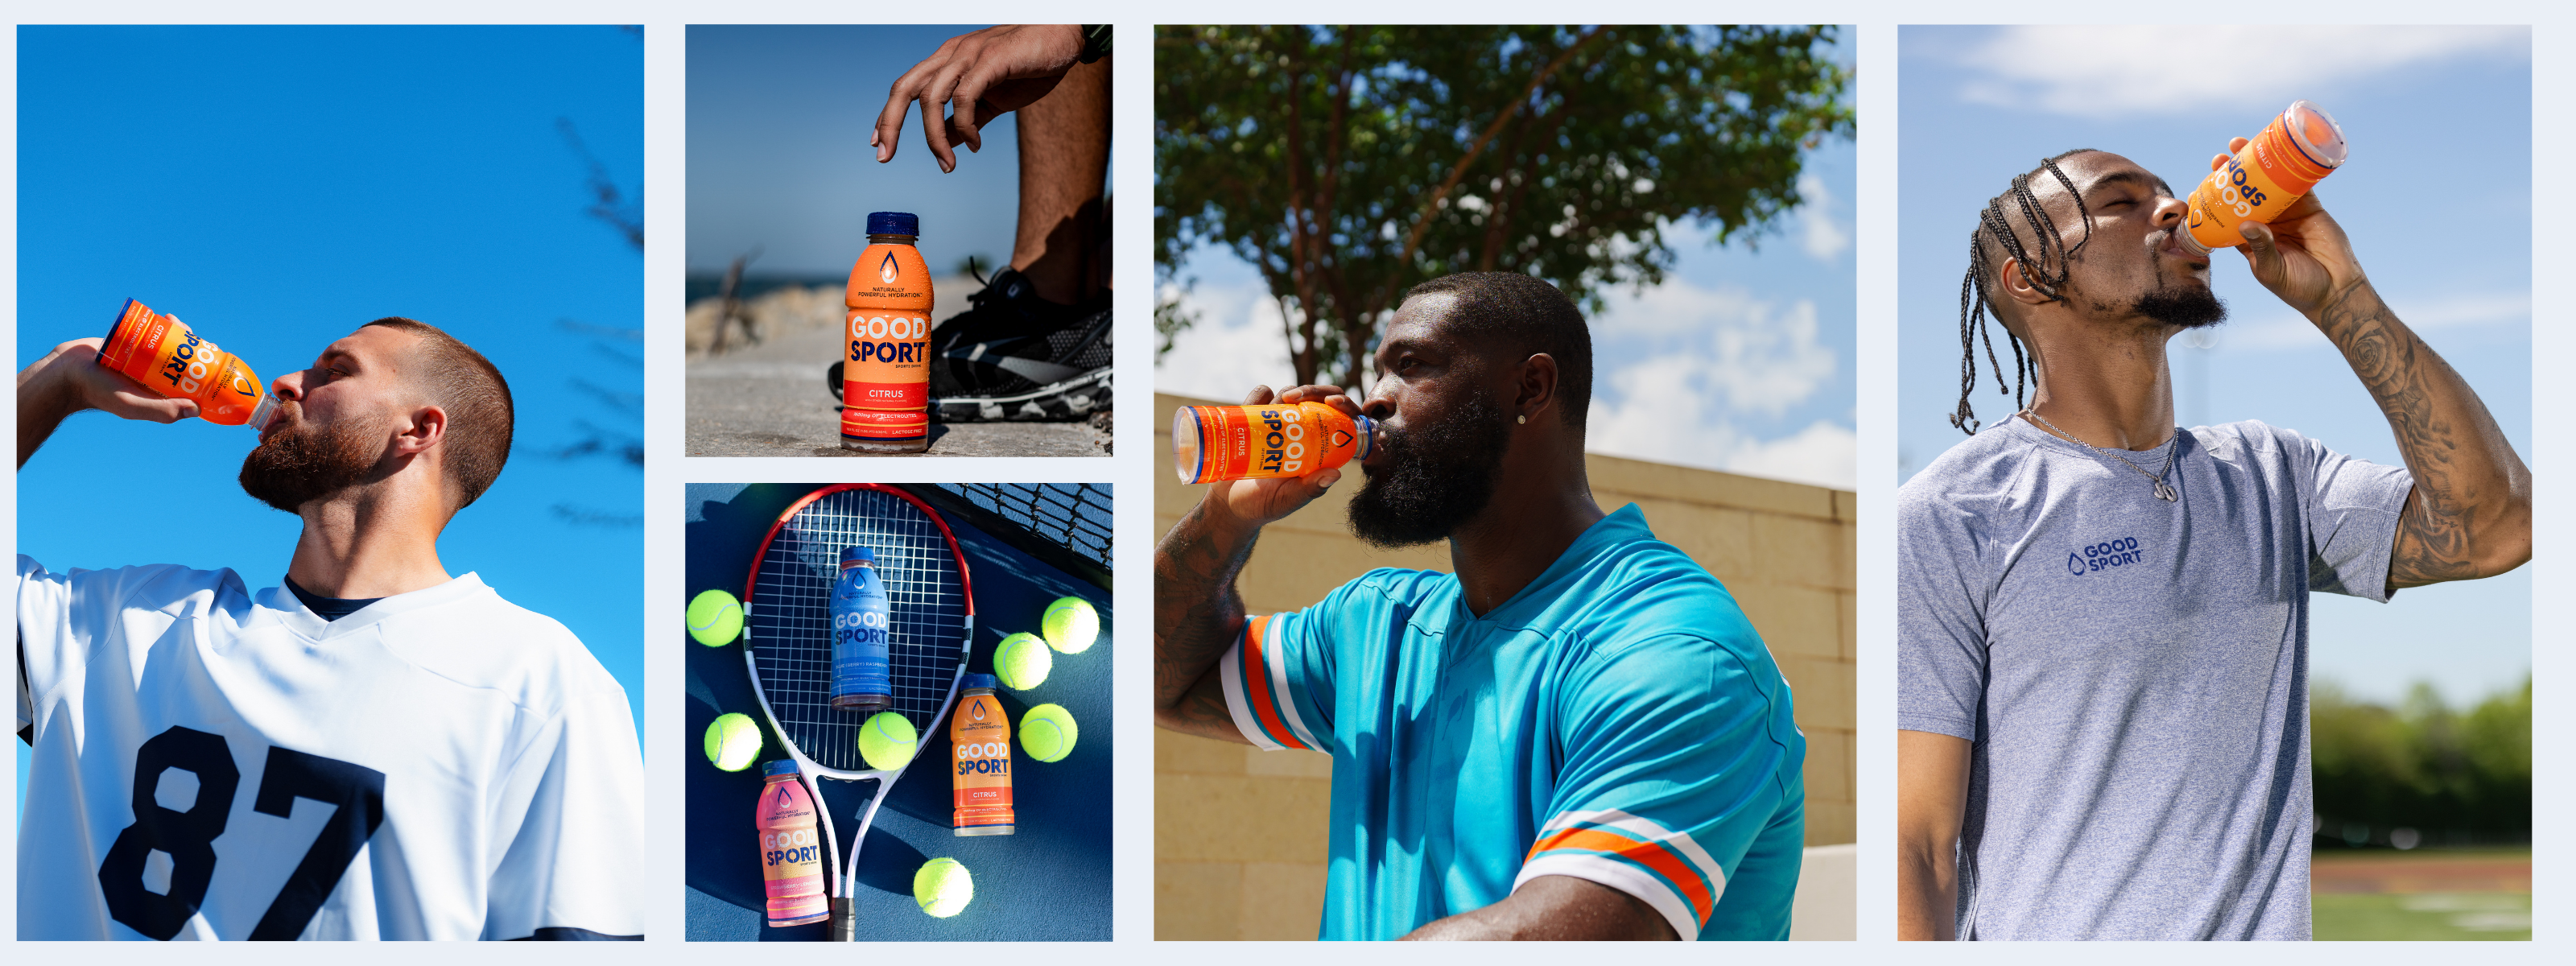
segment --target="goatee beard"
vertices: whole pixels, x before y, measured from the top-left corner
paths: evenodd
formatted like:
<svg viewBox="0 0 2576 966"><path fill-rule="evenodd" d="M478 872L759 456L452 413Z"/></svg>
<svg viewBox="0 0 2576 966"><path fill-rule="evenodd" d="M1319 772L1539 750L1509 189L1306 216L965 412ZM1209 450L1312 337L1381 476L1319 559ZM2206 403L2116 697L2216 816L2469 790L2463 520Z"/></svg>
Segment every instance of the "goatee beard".
<svg viewBox="0 0 2576 966"><path fill-rule="evenodd" d="M300 407L281 410L274 418L286 422L246 456L237 480L247 494L279 510L296 514L304 504L337 493L366 479L378 462L379 446L359 427L345 421L318 427L302 420Z"/></svg>
<svg viewBox="0 0 2576 966"><path fill-rule="evenodd" d="M1397 549L1448 539L1456 529L1481 512L1491 500L1511 432L1502 410L1488 395L1480 393L1467 400L1449 419L1438 425L1400 430L1385 427L1380 443L1387 450L1378 467L1365 469L1366 483L1348 506L1347 519L1353 534L1378 549Z"/></svg>

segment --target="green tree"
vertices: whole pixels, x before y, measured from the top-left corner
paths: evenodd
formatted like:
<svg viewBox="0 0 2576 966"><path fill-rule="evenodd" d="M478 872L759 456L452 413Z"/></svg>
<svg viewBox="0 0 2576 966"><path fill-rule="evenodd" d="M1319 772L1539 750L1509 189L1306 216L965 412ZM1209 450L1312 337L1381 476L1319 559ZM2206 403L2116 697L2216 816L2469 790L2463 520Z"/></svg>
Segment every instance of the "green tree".
<svg viewBox="0 0 2576 966"><path fill-rule="evenodd" d="M1828 56L1835 27L1648 26L1167 26L1156 28L1156 232L1158 276L1180 278L1188 252L1203 243L1225 248L1260 271L1283 312L1296 379L1357 386L1384 320L1410 284L1457 271L1521 271L1546 279L1596 311L1608 285L1658 283L1675 258L1662 233L1669 222L1713 223L1717 242L1753 238L1798 204L1803 157L1826 137L1850 137L1849 72ZM1194 320L1166 300L1155 316L1163 347Z"/></svg>

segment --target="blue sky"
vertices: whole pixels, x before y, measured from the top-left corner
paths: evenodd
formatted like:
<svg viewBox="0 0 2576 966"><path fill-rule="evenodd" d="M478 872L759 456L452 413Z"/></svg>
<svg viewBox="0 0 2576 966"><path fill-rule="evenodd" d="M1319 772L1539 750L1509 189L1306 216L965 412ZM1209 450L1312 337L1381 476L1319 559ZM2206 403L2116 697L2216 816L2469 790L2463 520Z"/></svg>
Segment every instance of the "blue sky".
<svg viewBox="0 0 2576 966"><path fill-rule="evenodd" d="M1586 447L1594 452L1849 488L1855 486L1854 371L1856 280L1853 255L1855 158L1852 141L1834 138L1810 154L1802 188L1808 202L1767 234L1721 247L1709 246L1710 231L1682 221L1665 233L1679 260L1662 285L1645 291L1626 286L1612 291L1607 309L1591 318L1596 377ZM1195 250L1180 275L1197 280L1184 302L1200 319L1158 363L1155 386L1160 391L1233 401L1255 384L1281 385L1293 377L1278 309L1256 271L1221 248ZM1834 52L1848 67L1852 62L1852 31L1846 27Z"/></svg>
<svg viewBox="0 0 2576 966"><path fill-rule="evenodd" d="M401 314L440 326L486 354L512 383L517 449L493 488L451 523L438 548L449 573L476 572L506 598L567 624L620 681L641 721L641 472L615 457L557 458L551 452L589 438L583 424L637 439L641 418L598 397L641 392L640 343L562 327L561 320L629 330L642 327L642 257L614 227L587 215L589 166L557 127L567 118L627 199L642 197L642 41L614 27L392 28L18 28L19 259L16 351L23 366L65 340L104 335L127 297L179 316L268 378L308 365L323 346L376 317ZM251 588L277 586L300 528L297 520L244 496L234 479L255 433L191 420L167 427L90 413L71 418L19 474L18 549L56 570L154 563L237 569ZM166 520L185 518L191 539L172 542Z"/></svg>
<svg viewBox="0 0 2576 966"><path fill-rule="evenodd" d="M690 273L723 272L734 257L762 248L746 272L797 275L844 275L865 243L864 221L872 210L910 211L921 217L920 249L935 273L944 275L975 254L987 274L1010 254L1018 193L1016 115L1006 115L985 127L981 152L957 151L958 169L944 175L922 141L917 103L908 115L895 159L879 165L869 139L892 82L949 38L982 25L871 25L857 26L692 25L688 29L688 230L686 262Z"/></svg>
<svg viewBox="0 0 2576 966"><path fill-rule="evenodd" d="M2294 99L2314 100L2339 119L2353 148L2350 162L2320 185L2317 195L2347 230L2381 294L2479 393L2526 462L2531 461L2531 60L2526 28L2311 27L2292 45L2267 28L2055 28L1905 27L1900 29L1898 479L1903 480L1964 437L1946 422L1958 395L1958 299L1967 235L1985 201L2044 156L2082 146L2128 155L2187 194L2231 136L2251 136ZM2251 280L2238 253L2217 253L2212 283L2233 314L2206 349L2173 342L2177 418L2184 426L2252 419L2295 429L2344 453L2386 464L2403 462L2387 424L2338 352L2308 323ZM2529 667L2531 568L2493 579L2406 590L2389 605L2315 594L2313 672L2371 699L2396 700L2412 680L2431 680L2454 704L2518 682ZM1972 402L1989 425L2014 411L1987 374Z"/></svg>

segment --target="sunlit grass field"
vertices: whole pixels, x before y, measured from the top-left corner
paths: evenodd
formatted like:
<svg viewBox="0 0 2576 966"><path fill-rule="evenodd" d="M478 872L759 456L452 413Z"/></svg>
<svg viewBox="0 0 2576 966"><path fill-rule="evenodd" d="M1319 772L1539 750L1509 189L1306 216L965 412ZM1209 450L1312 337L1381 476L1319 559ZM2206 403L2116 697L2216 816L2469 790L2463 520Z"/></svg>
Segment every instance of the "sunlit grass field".
<svg viewBox="0 0 2576 966"><path fill-rule="evenodd" d="M2319 851L2312 859L2313 936L2318 940L2396 941L2415 940L2530 940L2533 934L2529 868L2531 859L2528 849L2427 849L2408 852L2373 849Z"/></svg>

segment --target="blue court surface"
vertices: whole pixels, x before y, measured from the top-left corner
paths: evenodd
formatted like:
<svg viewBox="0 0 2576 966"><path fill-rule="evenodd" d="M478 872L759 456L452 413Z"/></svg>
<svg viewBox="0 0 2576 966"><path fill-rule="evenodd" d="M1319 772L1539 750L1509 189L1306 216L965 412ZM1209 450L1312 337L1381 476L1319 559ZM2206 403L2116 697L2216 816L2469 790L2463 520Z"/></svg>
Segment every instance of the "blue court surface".
<svg viewBox="0 0 2576 966"><path fill-rule="evenodd" d="M952 788L944 763L948 721L937 725L937 739L898 783L870 828L852 891L860 941L1105 941L1111 939L1112 749L1110 592L1102 582L1023 550L1031 538L993 533L1011 526L996 516L974 518L936 502L965 553L978 611L970 673L990 673L992 646L1007 632L1037 632L1044 608L1059 596L1080 596L1100 614L1101 638L1083 654L1058 654L1047 680L1030 692L996 692L1014 725L1013 764L1017 832L1010 836L956 837L951 830ZM765 760L785 757L761 715L739 643L709 648L689 639L681 615L686 600L673 600L662 646L688 649L686 731L659 739L686 743L686 939L693 941L819 941L827 925L768 928L753 809L763 783L758 765L731 774L717 769L703 755L702 736L717 715L740 711L762 724ZM759 544L784 508L822 484L690 484L686 489L687 594L719 587L739 596ZM975 894L970 907L945 920L924 914L911 895L911 878L922 863L936 857L955 858L972 872ZM1046 702L1065 706L1081 728L1071 755L1052 764L1032 761L1018 748L1016 724L1029 706ZM820 781L845 856L874 783Z"/></svg>

